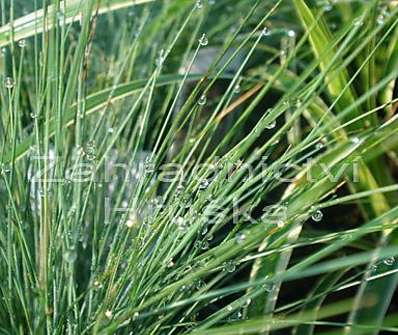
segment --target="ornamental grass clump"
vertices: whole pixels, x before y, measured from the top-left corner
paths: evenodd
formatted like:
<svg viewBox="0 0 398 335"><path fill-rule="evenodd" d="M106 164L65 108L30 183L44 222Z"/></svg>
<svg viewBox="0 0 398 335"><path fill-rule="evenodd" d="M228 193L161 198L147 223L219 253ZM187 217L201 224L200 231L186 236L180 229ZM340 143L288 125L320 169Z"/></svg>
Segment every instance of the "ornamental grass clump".
<svg viewBox="0 0 398 335"><path fill-rule="evenodd" d="M397 116L398 36L398 2L381 0L327 1L303 0L33 0L0 0L0 330L0 334L162 334L219 335L223 334L368 335L398 333L396 297L398 278L398 236L395 228L398 221L398 120Z"/></svg>

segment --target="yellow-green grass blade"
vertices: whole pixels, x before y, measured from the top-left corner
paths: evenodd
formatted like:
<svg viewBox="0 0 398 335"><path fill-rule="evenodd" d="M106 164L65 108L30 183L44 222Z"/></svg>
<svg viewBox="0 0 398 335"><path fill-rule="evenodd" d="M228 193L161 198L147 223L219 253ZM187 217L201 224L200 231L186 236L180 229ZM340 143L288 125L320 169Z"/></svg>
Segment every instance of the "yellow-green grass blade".
<svg viewBox="0 0 398 335"><path fill-rule="evenodd" d="M332 36L322 18L316 20L316 18L304 0L293 0L294 4L305 29L307 30L313 51L318 59L320 59L320 69L325 75L327 86L330 96L334 99L338 97L343 91L343 93L336 106L341 110L355 102L355 93L352 87L347 87L348 79L348 73L344 68L336 70L342 62L341 59L336 59L334 50L328 47L332 38ZM352 115L359 115L359 109L355 109Z"/></svg>
<svg viewBox="0 0 398 335"><path fill-rule="evenodd" d="M383 75L387 75L393 71L398 67L398 25L395 29L388 48L385 52L384 58L387 62L384 71ZM382 102L386 103L387 101L391 101L393 97L396 80L395 79L391 80L391 81L383 92L381 92L381 97ZM391 117L394 109L392 105L388 109L389 112L387 117Z"/></svg>
<svg viewBox="0 0 398 335"><path fill-rule="evenodd" d="M377 291L380 296L386 297L376 306L374 306L367 311L357 313L358 308L355 308L350 319L362 322L369 320L374 320L379 324L381 323L390 301L398 280L398 276L390 276L387 278L383 278L379 281L373 282L367 287L365 282L357 298L357 305L359 305L370 295ZM322 22L318 24L315 20L310 10L302 0L295 0L295 5L303 22L307 30L315 24L315 28L310 31L310 40L315 53L318 57L322 57L321 53L323 44L327 43L329 33L326 26ZM361 161L360 166L361 166L360 175L362 180L365 180L372 190L378 186L376 179L373 177L371 169L383 186L391 180L388 170L375 162L369 162L371 170L369 170ZM345 83L347 83L346 74L344 73L337 75L335 80L330 80L328 84L329 93L333 96L344 88ZM388 203L385 198L376 196L372 202L374 204L375 214L380 214L389 209ZM352 104L354 96L350 91L346 91L339 102L346 106ZM324 63L320 65L323 72L328 66L328 62L332 63L335 59L324 53L323 55ZM368 64L367 68L369 72L366 78L374 78L374 63L371 58ZM369 108L373 107L375 98L371 97L368 103ZM377 119L373 116L370 120L373 124L377 124ZM356 328L349 328L348 334ZM373 85L369 81L366 85ZM365 295L365 291L370 293Z"/></svg>
<svg viewBox="0 0 398 335"><path fill-rule="evenodd" d="M349 136L342 126L340 121L323 103L321 99L317 98L307 108L305 115L313 125L319 129L319 125L322 125L320 132L326 137L329 137L336 142L342 145L346 145ZM254 281L276 271L284 271L290 258L290 250L266 259L260 259L256 261L252 271L251 279ZM250 306L249 315L258 315L265 311L272 311L278 291L277 290L258 297ZM358 161L360 179L361 184L352 185L356 191L363 190L371 190L377 188L378 186L365 164L362 162ZM375 193L371 195L374 213L380 214L387 210L385 195ZM284 74L277 82L277 87L283 91L286 91L291 83L297 81L293 74ZM315 169L320 166L329 166L335 164L334 159L334 153L333 149L330 154L327 154L320 158L320 161L315 161L314 164ZM301 180L299 178L295 186L288 191L288 193L292 192L295 187L300 187L300 185L306 185L308 181ZM302 176L307 176L309 172L305 171ZM299 235L294 236L289 236L295 240ZM319 175L322 171L317 171L314 175ZM297 234L301 231L297 230Z"/></svg>
<svg viewBox="0 0 398 335"><path fill-rule="evenodd" d="M315 55L320 61L320 69L325 73L325 77L328 83L328 91L332 97L338 99L336 105L340 111L355 103L356 98L354 89L348 80L348 73L345 68L341 68L342 60L336 56L333 48L325 48L333 38L326 24L322 19L316 20L314 15L304 0L295 0L294 2L298 13L303 24L308 33L313 51ZM361 69L361 74L365 79L366 90L374 86L375 82L375 62L376 38L374 35L369 42L365 50L369 56L369 58ZM376 162L369 162L369 168L376 182L383 186L388 185L392 180L390 173L384 164L379 164ZM372 114L355 123L348 126L348 130L356 130L366 128L367 124L375 126L379 124L376 114ZM366 6L365 11L359 16L358 23L368 17L369 24L375 25L375 1ZM367 109L370 110L376 106L375 95L370 95L367 100ZM361 112L360 108L357 104L348 117L353 117ZM357 25L353 21L352 28L357 29Z"/></svg>
<svg viewBox="0 0 398 335"><path fill-rule="evenodd" d="M364 225L364 229L358 230L343 239L340 239L334 243L326 247L315 254L305 259L298 265L296 265L286 271L280 273L274 274L267 279L263 278L256 283L264 281L271 282L297 279L303 276L313 275L327 272L344 268L349 264L353 265L364 264L368 262L369 252L364 255L353 256L356 262L361 262L355 264L347 258L330 261L327 265L321 266L323 272L314 269L303 272L308 266L315 263L347 245L353 241L367 234L369 228L375 225L383 224L387 221L396 223L398 210L395 208ZM209 252L214 258L202 268L198 269L179 281L171 284L156 295L151 297L145 304L128 312L121 318L124 320L128 318L136 312L143 310L169 294L175 289L200 278L203 274L207 273L208 269L218 266L238 252L242 253L244 246L236 244L234 240L227 243L222 244ZM287 210L287 217L296 222L297 216L307 212L309 207L316 203L326 194L335 187L336 182L330 181L327 175L323 172L319 171L320 175L316 176L314 170L314 175L317 181L312 183L311 187L305 189L293 199L289 203ZM365 152L374 145L390 135L394 130L398 123L396 122L385 127L378 134L370 134L368 138L362 143L353 147L348 144L340 145L335 151L336 161L332 171L338 171L342 164L353 162L352 154ZM250 236L245 243L248 247L255 248L258 243L254 241L260 241L270 233L265 231L263 226L259 227L256 226L248 230L247 236ZM380 254L386 257L397 251L396 247L392 248L386 248ZM255 283L250 283L246 288L257 284ZM285 234L283 229L279 234ZM206 252L203 257L207 257ZM335 263L340 263L339 267Z"/></svg>

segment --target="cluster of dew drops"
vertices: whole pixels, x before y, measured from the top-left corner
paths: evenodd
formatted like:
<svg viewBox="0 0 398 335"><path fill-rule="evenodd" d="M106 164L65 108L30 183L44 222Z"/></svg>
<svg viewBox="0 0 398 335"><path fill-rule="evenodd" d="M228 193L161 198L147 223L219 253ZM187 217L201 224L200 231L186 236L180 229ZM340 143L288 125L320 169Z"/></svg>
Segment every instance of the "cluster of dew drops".
<svg viewBox="0 0 398 335"><path fill-rule="evenodd" d="M318 222L322 221L323 217L323 213L320 209L313 206L311 209L311 217L313 221ZM229 260L223 263L223 271L230 272L234 272L236 268L236 264L233 260ZM175 222L179 230L186 232L187 228L187 223L182 217L178 217ZM209 41L206 34L204 32L199 39L199 45L202 47L209 45ZM332 0L325 1L323 9L326 11L331 11L333 8L335 2L336 1ZM383 24L386 16L387 16L387 12L385 8L382 8L381 13L377 19L378 24ZM238 244L243 244L246 240L246 236L244 233L240 233L236 236L236 240ZM382 262L385 264L390 266L394 264L396 260L394 257L388 257ZM261 35L265 37L271 35L271 31L269 27L264 27L261 32ZM202 106L206 104L207 100L206 95L201 95L197 103ZM296 38L296 32L290 29L287 34L289 38ZM196 6L200 10L203 6L203 0L197 0ZM240 93L240 85L237 83L234 89L234 93ZM271 129L275 127L276 123L277 122L273 121L266 128ZM209 4L213 4L216 2L213 0L208 0Z"/></svg>
<svg viewBox="0 0 398 335"><path fill-rule="evenodd" d="M209 226L202 227L201 234L205 237L196 241L194 247L199 250L205 250L209 249L209 242L213 239L213 235L209 233ZM181 216L178 216L173 219L173 222L180 233L186 233L189 228L189 220ZM232 260L227 260L222 265L222 269L224 272L233 273L236 269L236 262ZM246 240L246 235L243 233L238 233L236 237L236 242L239 244L243 244ZM199 189L204 189L209 186L209 182L206 178L200 182ZM178 193L181 193L184 187L180 185L177 188ZM168 267L172 267L175 263L171 260L168 264Z"/></svg>

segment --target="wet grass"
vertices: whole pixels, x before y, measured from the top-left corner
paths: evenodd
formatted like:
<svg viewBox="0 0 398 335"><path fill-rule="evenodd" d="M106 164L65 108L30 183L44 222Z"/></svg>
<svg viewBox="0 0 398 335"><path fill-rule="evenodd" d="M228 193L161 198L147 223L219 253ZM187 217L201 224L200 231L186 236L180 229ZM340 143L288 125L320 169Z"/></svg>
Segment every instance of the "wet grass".
<svg viewBox="0 0 398 335"><path fill-rule="evenodd" d="M385 334L398 332L394 294L398 279L398 242L395 230L398 218L396 84L398 51L397 4L393 1L337 1L318 3L308 0L256 1L243 0L97 1L36 1L1 0L0 57L0 173L0 333L5 334L219 334Z"/></svg>

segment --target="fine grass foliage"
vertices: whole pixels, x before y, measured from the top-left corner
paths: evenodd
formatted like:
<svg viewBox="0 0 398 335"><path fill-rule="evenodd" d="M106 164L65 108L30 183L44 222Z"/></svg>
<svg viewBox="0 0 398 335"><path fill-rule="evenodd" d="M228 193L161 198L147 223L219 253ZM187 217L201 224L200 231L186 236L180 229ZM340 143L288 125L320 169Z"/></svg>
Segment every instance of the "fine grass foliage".
<svg viewBox="0 0 398 335"><path fill-rule="evenodd" d="M398 281L398 157L397 77L398 73L398 2L379 0L85 0L0 0L0 334L157 334L368 335L398 333L397 285Z"/></svg>

